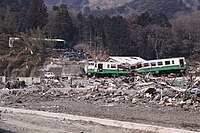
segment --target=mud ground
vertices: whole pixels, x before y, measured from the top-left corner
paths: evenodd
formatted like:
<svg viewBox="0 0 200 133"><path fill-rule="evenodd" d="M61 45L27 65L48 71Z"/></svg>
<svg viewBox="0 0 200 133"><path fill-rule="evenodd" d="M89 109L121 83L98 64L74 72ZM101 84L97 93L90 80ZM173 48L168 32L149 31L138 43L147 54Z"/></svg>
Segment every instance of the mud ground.
<svg viewBox="0 0 200 133"><path fill-rule="evenodd" d="M47 117L44 117L31 114L27 114L8 112L1 112L0 131L2 133L153 133L151 132L145 131L133 130L122 128L107 126L91 122L79 121L75 121L63 119Z"/></svg>
<svg viewBox="0 0 200 133"><path fill-rule="evenodd" d="M74 93L69 95L68 90L64 93L60 94L51 93L54 95L49 95L41 93L42 92L36 93L38 92L24 94L19 93L19 94L5 96L0 99L0 106L5 107L20 108L33 110L44 111L56 112L76 115L93 117L109 119L139 123L162 126L167 127L172 127L180 129L185 129L193 131L197 131L200 132L200 111L186 110L180 106L176 107L160 105L149 103L141 104L134 104L130 102L112 102L110 103L103 100L83 100L79 93ZM6 129L8 128L3 128Z"/></svg>

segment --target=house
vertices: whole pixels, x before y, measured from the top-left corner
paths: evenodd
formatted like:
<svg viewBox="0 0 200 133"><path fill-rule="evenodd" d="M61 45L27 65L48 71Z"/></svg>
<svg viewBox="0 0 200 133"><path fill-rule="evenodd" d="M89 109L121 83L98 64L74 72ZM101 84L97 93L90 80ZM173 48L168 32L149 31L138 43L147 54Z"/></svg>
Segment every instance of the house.
<svg viewBox="0 0 200 133"><path fill-rule="evenodd" d="M146 61L146 60L143 59L139 57L125 57L121 56L123 57L117 56L110 56L104 61L109 62L113 62L121 64L127 64L125 65L135 66L139 63Z"/></svg>

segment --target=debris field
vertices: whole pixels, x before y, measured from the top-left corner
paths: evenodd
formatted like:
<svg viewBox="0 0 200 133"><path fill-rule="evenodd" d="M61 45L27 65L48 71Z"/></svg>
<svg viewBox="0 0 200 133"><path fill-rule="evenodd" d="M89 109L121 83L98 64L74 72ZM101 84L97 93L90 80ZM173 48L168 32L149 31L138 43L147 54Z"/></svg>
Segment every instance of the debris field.
<svg viewBox="0 0 200 133"><path fill-rule="evenodd" d="M138 75L131 77L127 77L123 76L119 77L109 77L99 78L93 77L89 78L83 77L85 78L61 79L54 79L46 78L42 79L40 84L34 84L29 86L21 87L17 89L11 89L5 88L0 90L1 106L29 109L47 111L67 113L72 114L114 119L119 120L150 124L171 127L182 128L195 131L200 131L200 88L199 90L200 81L198 77L193 78L183 77L154 77L149 74L144 76Z"/></svg>

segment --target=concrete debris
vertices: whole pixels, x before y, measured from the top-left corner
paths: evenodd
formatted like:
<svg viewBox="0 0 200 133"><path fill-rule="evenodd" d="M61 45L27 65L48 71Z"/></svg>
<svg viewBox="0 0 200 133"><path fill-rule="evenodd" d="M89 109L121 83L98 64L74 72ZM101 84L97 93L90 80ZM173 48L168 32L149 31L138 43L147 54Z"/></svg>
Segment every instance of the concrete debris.
<svg viewBox="0 0 200 133"><path fill-rule="evenodd" d="M83 77L72 77L69 79L60 79L56 77L52 78L42 78L38 84L27 85L25 81L21 82L18 80L13 80L6 83L4 89L1 89L0 92L1 101L6 101L10 95L10 97L18 95L18 99L12 98L16 100L8 102L14 102L21 103L33 100L36 101L41 99L46 100L50 99L53 100L59 98L67 98L75 100L79 100L89 102L111 104L121 104L125 103L134 105L143 105L141 106L154 105L163 106L180 107L185 110L196 111L200 111L200 81L197 77L195 81L187 81L185 77L178 78L158 77L152 77L151 75L145 76L138 76L132 77L125 77L123 76L115 78L111 77L98 78L94 77L89 78Z"/></svg>

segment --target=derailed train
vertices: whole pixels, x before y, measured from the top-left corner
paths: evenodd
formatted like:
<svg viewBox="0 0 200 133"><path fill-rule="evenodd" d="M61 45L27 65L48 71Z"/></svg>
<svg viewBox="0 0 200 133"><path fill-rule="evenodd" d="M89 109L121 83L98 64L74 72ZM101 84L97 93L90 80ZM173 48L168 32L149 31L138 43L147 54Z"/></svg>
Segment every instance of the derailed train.
<svg viewBox="0 0 200 133"><path fill-rule="evenodd" d="M85 71L87 75L126 75L134 73L134 72L139 73L149 73L149 72L157 74L165 74L176 73L180 74L185 72L186 68L186 61L184 57L179 57L181 58L170 58L164 59L150 60L138 63L137 65L132 66L118 63L114 62L106 62L92 61L88 61L86 65L85 66Z"/></svg>

